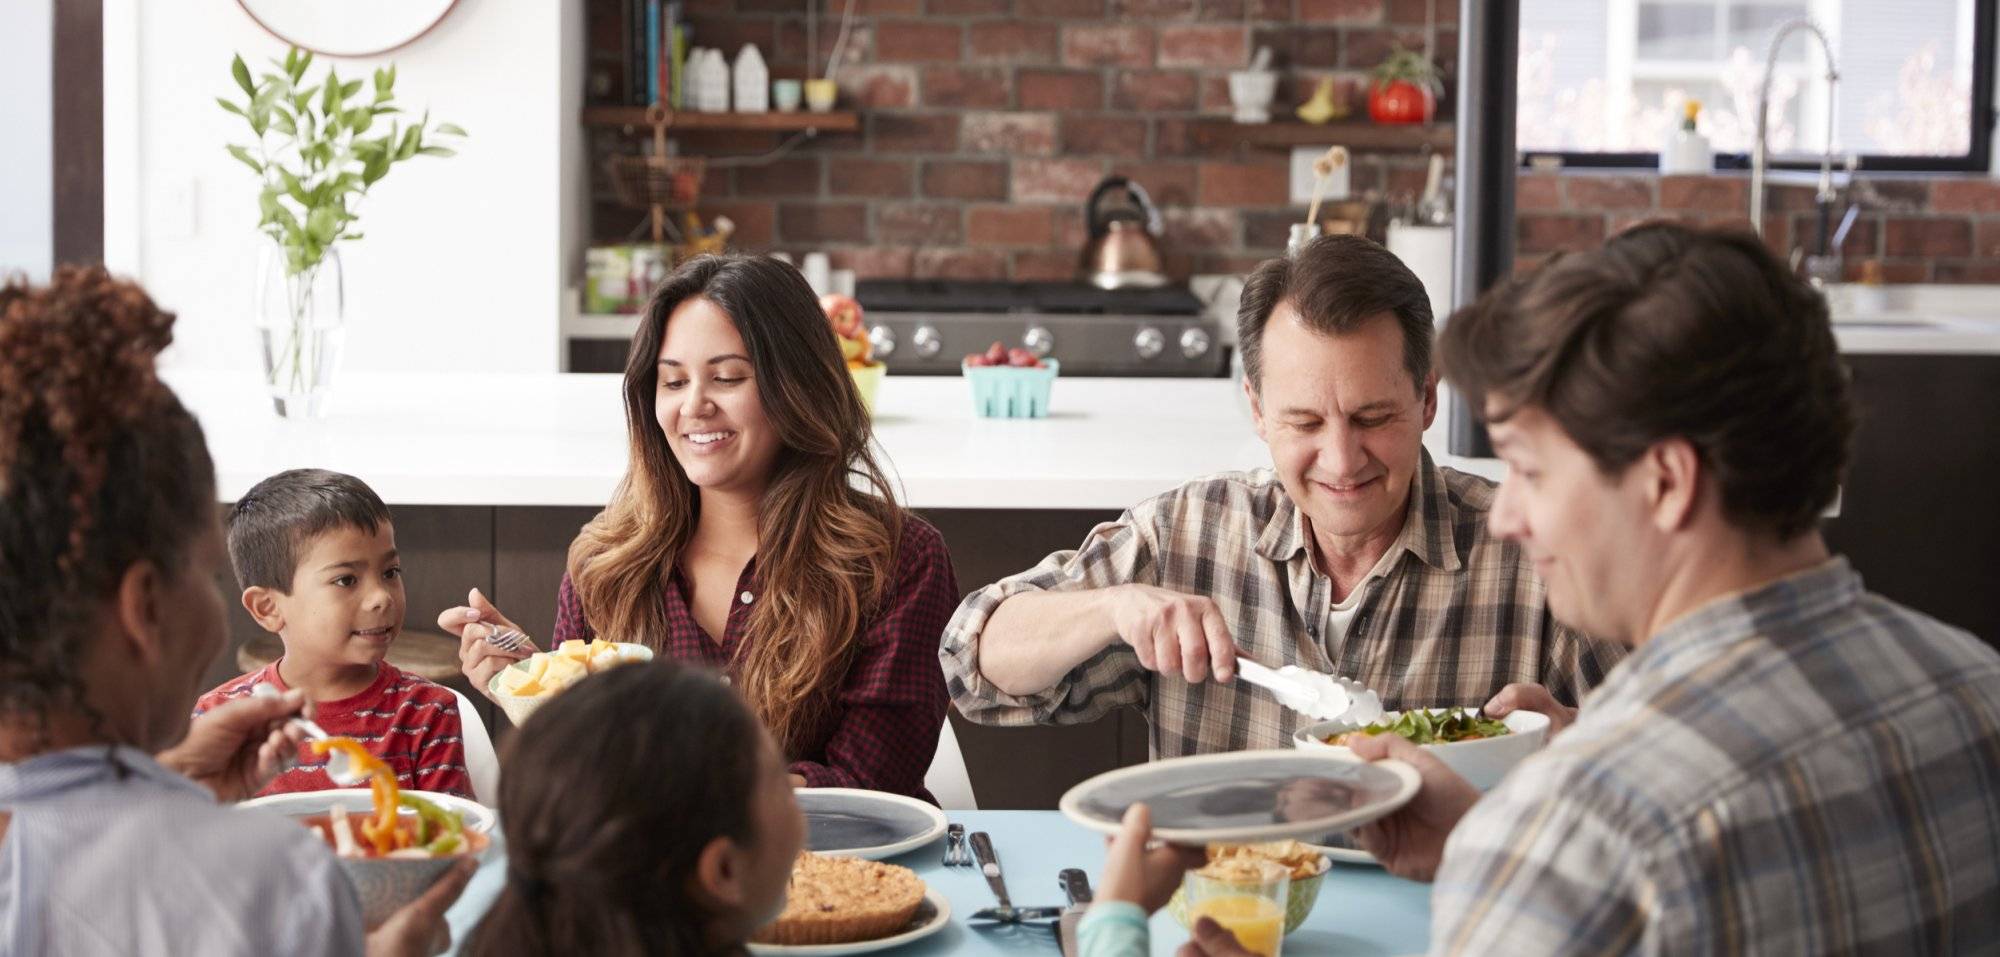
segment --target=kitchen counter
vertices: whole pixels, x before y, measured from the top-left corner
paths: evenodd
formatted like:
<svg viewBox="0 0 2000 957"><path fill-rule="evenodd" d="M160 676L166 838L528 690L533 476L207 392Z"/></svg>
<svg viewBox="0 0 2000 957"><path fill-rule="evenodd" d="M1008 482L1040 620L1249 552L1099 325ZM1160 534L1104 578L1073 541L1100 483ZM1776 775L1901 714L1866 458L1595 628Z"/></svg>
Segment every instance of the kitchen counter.
<svg viewBox="0 0 2000 957"><path fill-rule="evenodd" d="M1832 326L1841 351L1845 355L2000 355L2000 319L1917 313L1883 312L1872 314L1853 314L1837 316Z"/></svg>
<svg viewBox="0 0 2000 957"><path fill-rule="evenodd" d="M359 475L391 505L599 506L607 501L627 462L618 376L509 374L349 375L337 379L326 418L302 422L277 419L254 376L167 370L166 378L200 419L217 464L220 499L230 502L259 479L292 467L323 467ZM1231 379L1061 378L1054 386L1051 417L1039 420L982 419L973 415L967 384L958 377L891 376L880 389L876 437L907 506L928 509L1121 509L1205 473L1269 465L1268 451L1252 431L1245 403ZM1441 462L1494 475L1500 467L1491 460L1456 460L1442 455L1440 443L1432 447Z"/></svg>

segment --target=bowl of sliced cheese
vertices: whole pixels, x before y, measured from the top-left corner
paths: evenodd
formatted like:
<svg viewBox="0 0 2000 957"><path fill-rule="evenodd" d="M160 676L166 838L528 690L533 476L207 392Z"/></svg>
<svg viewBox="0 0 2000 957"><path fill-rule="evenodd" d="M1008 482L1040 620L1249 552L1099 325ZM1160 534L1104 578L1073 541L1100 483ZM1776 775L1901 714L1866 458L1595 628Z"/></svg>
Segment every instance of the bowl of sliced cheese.
<svg viewBox="0 0 2000 957"><path fill-rule="evenodd" d="M486 691L515 725L521 724L543 704L574 683L591 674L624 664L649 661L653 658L652 650L643 645L594 639L564 641L553 651L539 652L500 671L489 680Z"/></svg>

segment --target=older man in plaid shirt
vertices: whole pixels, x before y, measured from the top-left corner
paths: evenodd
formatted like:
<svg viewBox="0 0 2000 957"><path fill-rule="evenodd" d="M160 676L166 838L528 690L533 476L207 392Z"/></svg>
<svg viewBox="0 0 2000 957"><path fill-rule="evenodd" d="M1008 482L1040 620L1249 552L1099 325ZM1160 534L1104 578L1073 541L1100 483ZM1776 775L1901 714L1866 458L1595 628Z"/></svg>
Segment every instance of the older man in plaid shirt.
<svg viewBox="0 0 2000 957"><path fill-rule="evenodd" d="M1388 734L1356 745L1356 752L1416 763L1425 783L1411 806L1362 832L1362 843L1403 876L1434 877L1432 953L1644 954L2000 953L2000 656L1972 636L1867 592L1847 561L1829 554L1816 518L1834 499L1855 421L1825 303L1751 235L1651 225L1612 240L1603 251L1557 262L1523 284L1494 292L1447 327L1443 357L1453 383L1483 401L1509 475L1491 514L1496 533L1521 544L1548 582L1551 606L1561 620L1637 646L1555 742L1520 765L1484 799L1431 756Z"/></svg>
<svg viewBox="0 0 2000 957"><path fill-rule="evenodd" d="M989 724L1084 723L1125 705L1148 711L1156 756L1282 746L1304 721L1265 691L1231 682L1239 652L1272 666L1290 664L1355 678L1381 693L1387 708L1485 705L1499 714L1520 706L1564 717L1623 652L1552 623L1541 585L1518 549L1485 529L1493 483L1434 465L1420 441L1436 412L1436 379L1431 369L1432 316L1422 283L1387 249L1355 236L1316 239L1294 257L1266 262L1245 284L1238 331L1256 429L1271 448L1274 469L1205 477L1138 505L1092 532L1082 546L968 596L945 631L941 654L952 698L967 718Z"/></svg>

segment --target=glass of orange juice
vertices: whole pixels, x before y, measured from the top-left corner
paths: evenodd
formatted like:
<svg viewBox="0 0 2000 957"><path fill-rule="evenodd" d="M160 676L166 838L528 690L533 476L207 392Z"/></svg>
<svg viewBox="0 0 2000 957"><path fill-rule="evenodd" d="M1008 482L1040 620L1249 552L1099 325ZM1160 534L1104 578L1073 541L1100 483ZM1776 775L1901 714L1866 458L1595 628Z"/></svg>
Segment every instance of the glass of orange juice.
<svg viewBox="0 0 2000 957"><path fill-rule="evenodd" d="M1290 877L1288 869L1274 862L1259 861L1256 867L1236 870L1225 877L1211 876L1192 871L1185 876L1183 888L1190 924L1204 917L1210 918L1232 933L1243 948L1266 957L1279 957L1283 940Z"/></svg>

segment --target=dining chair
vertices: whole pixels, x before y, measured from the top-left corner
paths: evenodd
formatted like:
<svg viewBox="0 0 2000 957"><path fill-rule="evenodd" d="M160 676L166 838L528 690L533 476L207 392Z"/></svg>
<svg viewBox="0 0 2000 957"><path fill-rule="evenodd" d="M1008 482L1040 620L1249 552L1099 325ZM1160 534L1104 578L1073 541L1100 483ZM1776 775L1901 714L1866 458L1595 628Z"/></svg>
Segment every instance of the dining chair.
<svg viewBox="0 0 2000 957"><path fill-rule="evenodd" d="M925 788L937 799L943 810L977 810L977 804L965 762L948 714L947 714L932 763L925 776Z"/></svg>
<svg viewBox="0 0 2000 957"><path fill-rule="evenodd" d="M475 801L491 806L497 801L499 768L497 754L488 730L473 703L465 693L449 688L456 698L462 726L462 747Z"/></svg>

